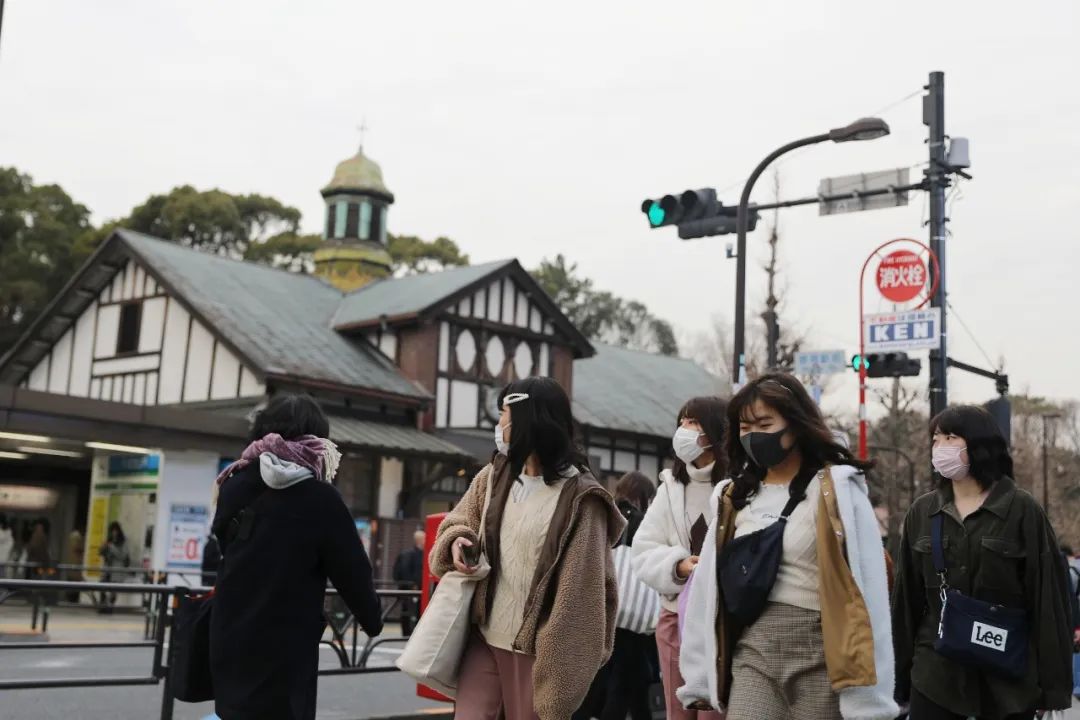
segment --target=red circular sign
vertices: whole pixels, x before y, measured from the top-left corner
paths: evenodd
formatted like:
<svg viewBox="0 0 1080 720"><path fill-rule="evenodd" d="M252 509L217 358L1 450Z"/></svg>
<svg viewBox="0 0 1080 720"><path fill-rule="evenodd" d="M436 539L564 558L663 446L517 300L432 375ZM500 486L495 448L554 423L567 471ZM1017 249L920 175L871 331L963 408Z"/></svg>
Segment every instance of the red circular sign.
<svg viewBox="0 0 1080 720"><path fill-rule="evenodd" d="M884 257L878 267L876 279L878 289L886 299L895 302L906 302L914 299L927 288L928 274L926 265L920 256L909 250L897 250Z"/></svg>

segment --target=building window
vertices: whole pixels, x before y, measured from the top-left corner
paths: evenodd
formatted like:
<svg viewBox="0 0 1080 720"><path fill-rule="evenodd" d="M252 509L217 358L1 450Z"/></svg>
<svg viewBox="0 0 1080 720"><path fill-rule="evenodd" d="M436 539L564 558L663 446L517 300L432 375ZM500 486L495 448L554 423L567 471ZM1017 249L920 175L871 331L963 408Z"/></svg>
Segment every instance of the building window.
<svg viewBox="0 0 1080 720"><path fill-rule="evenodd" d="M323 238L328 240L334 237L334 230L335 208L333 204L327 206L326 226Z"/></svg>
<svg viewBox="0 0 1080 720"><path fill-rule="evenodd" d="M349 203L347 213L345 236L349 238L353 238L358 237L359 209L359 205L355 203Z"/></svg>
<svg viewBox="0 0 1080 720"><path fill-rule="evenodd" d="M141 303L130 303L121 306L116 354L118 355L134 353L138 351L141 314Z"/></svg>
<svg viewBox="0 0 1080 720"><path fill-rule="evenodd" d="M333 206L335 209L334 238L340 238L344 237L346 223L347 203L343 202L338 202Z"/></svg>
<svg viewBox="0 0 1080 720"><path fill-rule="evenodd" d="M371 236L372 206L369 202L362 202L359 207L359 239L364 240L369 240Z"/></svg>

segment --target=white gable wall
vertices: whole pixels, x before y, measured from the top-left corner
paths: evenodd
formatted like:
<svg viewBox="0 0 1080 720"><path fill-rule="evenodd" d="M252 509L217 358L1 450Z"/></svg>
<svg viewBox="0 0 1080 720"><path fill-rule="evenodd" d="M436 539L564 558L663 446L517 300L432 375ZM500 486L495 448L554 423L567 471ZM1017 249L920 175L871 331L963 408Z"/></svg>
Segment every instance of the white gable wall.
<svg viewBox="0 0 1080 720"><path fill-rule="evenodd" d="M143 268L130 260L28 375L22 384L29 389L88 398L147 405L257 397L265 394L265 386L249 368L176 300L168 295ZM137 352L117 354L122 306L141 301Z"/></svg>
<svg viewBox="0 0 1080 720"><path fill-rule="evenodd" d="M440 325L436 385L435 426L441 428L486 428L492 426L484 412L492 412L493 394L508 380L535 374L547 376L552 374L551 360L552 346L564 342L555 335L553 319L531 299L526 290L510 277L500 277L449 309L448 316ZM476 320L486 321L483 328L477 325Z"/></svg>

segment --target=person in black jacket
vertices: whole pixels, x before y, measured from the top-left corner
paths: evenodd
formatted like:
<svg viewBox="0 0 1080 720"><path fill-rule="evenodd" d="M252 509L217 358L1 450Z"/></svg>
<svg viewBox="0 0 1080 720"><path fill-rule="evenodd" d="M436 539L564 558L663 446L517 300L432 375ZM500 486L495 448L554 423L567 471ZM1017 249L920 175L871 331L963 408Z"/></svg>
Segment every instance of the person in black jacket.
<svg viewBox="0 0 1080 720"><path fill-rule="evenodd" d="M305 395L277 395L255 418L252 445L218 479L217 511L211 528L222 552L211 624L210 653L216 712L222 720L315 720L319 642L325 627L322 610L328 578L369 637L382 631L381 605L375 591L372 570L347 506L332 484L341 455L329 440L329 421L315 401Z"/></svg>
<svg viewBox="0 0 1080 720"><path fill-rule="evenodd" d="M426 535L425 531L417 530L413 536L413 547L401 552L395 562L393 570L393 579L398 585L399 589L410 590L419 590L422 586L423 574L424 552L426 541ZM419 618L419 607L415 598L404 598L401 602L401 616L402 634L406 637L410 636Z"/></svg>
<svg viewBox="0 0 1080 720"><path fill-rule="evenodd" d="M1038 710L1068 709L1071 704L1071 634L1065 572L1054 532L1041 505L1013 480L1013 463L1007 444L991 414L977 406L951 406L931 421L932 463L940 483L936 490L917 499L905 517L893 596L893 636L897 663L896 696L900 703L910 703L911 720L962 720L971 716L984 720L1032 720ZM1012 678L946 657L935 648L942 608L942 580L933 561L932 523L935 516L943 517L942 543L947 587L984 602L1025 611L1029 621L1029 660L1023 678Z"/></svg>

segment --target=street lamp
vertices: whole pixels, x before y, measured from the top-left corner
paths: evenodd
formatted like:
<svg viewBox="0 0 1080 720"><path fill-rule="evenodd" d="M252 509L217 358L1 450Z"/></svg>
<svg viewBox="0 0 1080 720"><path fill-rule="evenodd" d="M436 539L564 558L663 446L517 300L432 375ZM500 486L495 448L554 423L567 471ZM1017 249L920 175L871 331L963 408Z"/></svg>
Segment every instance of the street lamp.
<svg viewBox="0 0 1080 720"><path fill-rule="evenodd" d="M1043 486L1043 507L1048 519L1050 518L1049 496L1048 447L1048 421L1060 419L1062 416L1058 413L1046 413L1041 416L1042 420L1043 439L1042 446Z"/></svg>
<svg viewBox="0 0 1080 720"><path fill-rule="evenodd" d="M888 135L890 131L887 123L879 118L862 118L844 127L833 129L826 133L801 139L780 147L762 160L754 170L744 186L737 211L737 264L734 343L733 384L736 388L744 382L745 308L746 238L748 223L748 210L750 195L757 180L764 171L774 160L795 149L828 141L841 142L872 140ZM771 370L776 364L775 336L770 332L769 363Z"/></svg>

